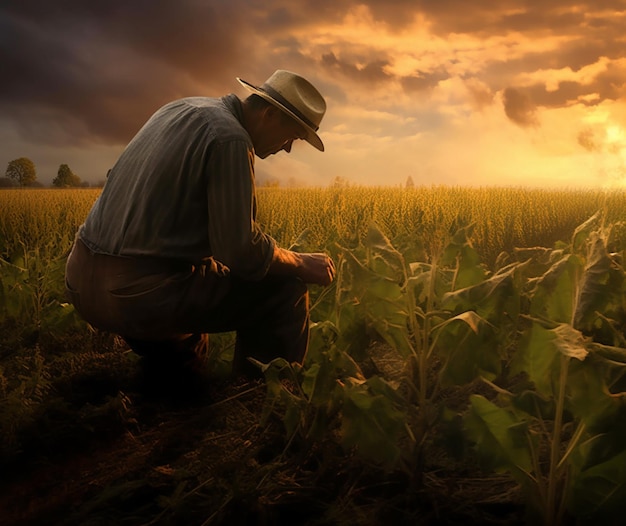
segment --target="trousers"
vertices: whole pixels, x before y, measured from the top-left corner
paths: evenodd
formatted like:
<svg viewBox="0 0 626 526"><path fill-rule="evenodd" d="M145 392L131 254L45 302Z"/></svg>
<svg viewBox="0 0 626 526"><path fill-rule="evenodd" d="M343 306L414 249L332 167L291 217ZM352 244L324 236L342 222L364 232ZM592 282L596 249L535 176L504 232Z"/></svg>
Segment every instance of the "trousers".
<svg viewBox="0 0 626 526"><path fill-rule="evenodd" d="M248 356L265 363L280 356L291 362L303 362L307 350L309 335L309 296L306 284L296 277L268 276L258 281L250 281L231 275L227 268L212 259L199 266L179 261L106 255L92 251L77 237L66 262L65 283L67 296L83 319L95 327L122 336L133 350L139 354L197 351L198 346L206 345L208 333L236 332L234 368L246 369Z"/></svg>

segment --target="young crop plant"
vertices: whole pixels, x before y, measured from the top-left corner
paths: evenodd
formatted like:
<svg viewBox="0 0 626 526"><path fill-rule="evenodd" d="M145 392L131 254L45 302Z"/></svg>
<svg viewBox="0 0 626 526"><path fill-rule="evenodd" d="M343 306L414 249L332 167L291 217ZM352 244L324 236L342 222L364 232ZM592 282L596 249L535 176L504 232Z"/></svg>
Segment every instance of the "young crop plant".
<svg viewBox="0 0 626 526"><path fill-rule="evenodd" d="M337 422L339 439L345 448L354 449L368 459L389 468L403 468L419 481L423 470L424 448L445 411L438 398L442 389L466 384L480 377L493 379L499 374L507 340L497 328L517 322L520 287L515 284L523 264L515 264L493 275L484 268L470 241L471 226L453 226L441 249L428 260L418 238L411 254L421 256L421 261L408 262L376 225L371 224L361 246L354 249L341 248L333 308L328 310L326 320L313 326L311 351L303 369L275 362L264 367L268 384L268 412L280 404L284 409L284 420L290 434L299 429L310 438L326 428L331 420ZM362 373L371 361L380 369L369 375ZM280 382L289 370L291 390ZM375 352L371 343L378 341L383 348L383 352Z"/></svg>
<svg viewBox="0 0 626 526"><path fill-rule="evenodd" d="M614 519L626 496L626 409L626 353L622 331L626 324L624 312L625 277L623 266L623 240L614 239L610 228L603 228L600 215L596 215L575 230L570 246L543 253L541 264L535 256L527 265L537 273L528 280L528 311L521 314L527 324L511 363L507 389L493 385L497 392L495 401L476 394L471 397L471 406L466 420L467 432L488 467L511 473L521 485L527 497L529 514L547 526L562 524L566 516L597 520ZM621 246L617 252L611 246L616 240Z"/></svg>
<svg viewBox="0 0 626 526"><path fill-rule="evenodd" d="M338 325L340 332L348 330L343 321L345 310L349 321L355 316L349 310L356 309L366 321L367 327L385 341L406 364L404 380L401 384L402 402L399 407L407 414L406 430L412 444L406 454L407 467L420 479L424 465L424 452L428 440L446 412L440 397L443 390L465 385L481 377L493 380L499 375L508 342L506 335L517 321L520 300L518 292L522 265L512 265L494 274L486 270L471 242L472 226L454 222L448 235L442 239L442 248L427 259L423 250L423 261L408 262L379 229L372 225L365 241L365 256L359 260L353 252L346 252L342 278L338 283Z"/></svg>

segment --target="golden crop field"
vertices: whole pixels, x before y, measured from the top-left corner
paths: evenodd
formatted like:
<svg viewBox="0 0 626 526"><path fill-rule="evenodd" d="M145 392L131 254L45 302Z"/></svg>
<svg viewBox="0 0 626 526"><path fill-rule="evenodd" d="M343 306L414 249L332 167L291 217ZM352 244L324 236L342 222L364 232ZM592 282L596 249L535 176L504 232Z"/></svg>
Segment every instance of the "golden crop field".
<svg viewBox="0 0 626 526"><path fill-rule="evenodd" d="M456 218L475 225L473 243L486 262L493 262L501 251L509 251L516 247L550 246L557 240L568 241L575 227L599 210L604 210L608 221L626 220L626 192L594 190L537 190L517 188L470 188L433 186L412 189L368 187L287 189L283 188L258 188L259 220L267 232L283 246L289 246L307 229L307 244L317 250L332 249L333 245L354 246L372 221L403 248L413 240L425 243L428 249L437 244L441 232L449 230ZM0 257L9 258L19 250L45 249L50 256L60 256L68 250L76 231L99 194L99 189L0 190Z"/></svg>
<svg viewBox="0 0 626 526"><path fill-rule="evenodd" d="M626 427L618 422L626 422L626 268L626 191L430 187L408 189L360 187L299 188L258 188L258 222L282 247L330 253L337 262L337 276L329 287L311 286L310 345L302 365L279 358L262 366L265 383L222 384L229 376L235 334L210 335L209 383L221 399L171 413L147 396L137 376L139 359L120 338L87 326L64 296L64 264L75 234L101 190L0 190L0 470L32 455L35 461L88 444L92 479L103 484L86 502L85 511L105 509L118 523L128 516L128 501L177 502L141 520L142 525L168 517L174 524L195 505L202 520L232 500L232 488L254 488L259 502L275 502L284 487L291 506L298 492L317 507L336 490L313 493L323 472L335 482L337 469L349 474L345 488L338 488L341 501L363 510L363 495L354 488L384 488L396 475L398 500L380 503L414 503L421 518L421 503L456 496L464 509L480 494L511 509L512 524L534 515L541 524L556 526L574 518L608 524L626 499ZM116 458L116 480L102 477L102 467L110 464L109 447L99 448L104 434L130 454L128 463ZM84 485L83 462L79 476L66 477ZM241 398L265 388L265 397ZM216 450L225 464L215 469ZM241 429L234 415L246 415ZM65 498L76 502L76 487ZM166 460L153 452L168 450ZM176 444L174 453L162 444ZM79 513L71 523L83 523Z"/></svg>

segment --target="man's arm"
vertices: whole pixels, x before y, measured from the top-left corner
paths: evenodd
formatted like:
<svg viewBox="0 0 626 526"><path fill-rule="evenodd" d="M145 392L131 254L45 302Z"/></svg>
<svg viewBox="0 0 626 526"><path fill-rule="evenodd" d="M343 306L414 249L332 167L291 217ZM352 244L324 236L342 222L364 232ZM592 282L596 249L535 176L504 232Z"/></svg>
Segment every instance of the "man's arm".
<svg viewBox="0 0 626 526"><path fill-rule="evenodd" d="M336 272L334 263L328 255L321 253L299 253L291 251L275 246L272 260L269 268L268 275L293 276L299 277L306 283L311 283L326 286L330 284L333 280Z"/></svg>

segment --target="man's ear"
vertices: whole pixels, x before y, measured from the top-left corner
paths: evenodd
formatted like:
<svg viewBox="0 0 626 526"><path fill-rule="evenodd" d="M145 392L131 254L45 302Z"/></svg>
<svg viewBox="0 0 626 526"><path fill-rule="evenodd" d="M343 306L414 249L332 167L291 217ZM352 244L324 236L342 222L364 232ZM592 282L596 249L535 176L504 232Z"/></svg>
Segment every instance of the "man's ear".
<svg viewBox="0 0 626 526"><path fill-rule="evenodd" d="M282 111L277 107L272 104L268 104L264 109L264 116L269 119L272 120L279 120L283 118L284 112Z"/></svg>

